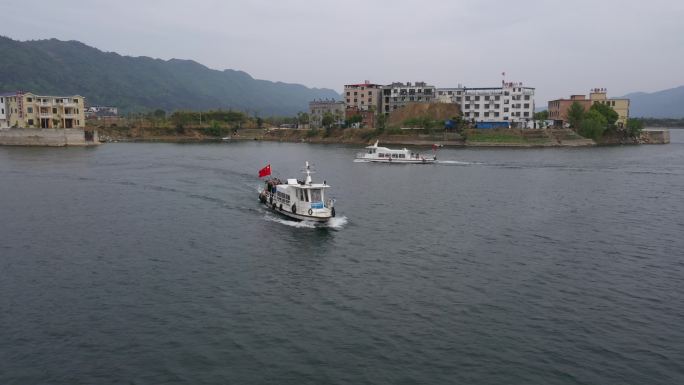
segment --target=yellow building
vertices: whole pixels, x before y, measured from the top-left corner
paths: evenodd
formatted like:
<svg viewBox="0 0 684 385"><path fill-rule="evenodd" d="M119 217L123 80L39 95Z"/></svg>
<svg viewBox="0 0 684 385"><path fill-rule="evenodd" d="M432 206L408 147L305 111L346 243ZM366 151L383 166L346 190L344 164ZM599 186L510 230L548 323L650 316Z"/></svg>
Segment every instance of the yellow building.
<svg viewBox="0 0 684 385"><path fill-rule="evenodd" d="M616 123L618 127L625 127L629 115L630 99L614 98L607 98L607 90L604 88L595 88L590 91L590 98L591 104L598 103L607 105L617 112L618 116L618 119Z"/></svg>
<svg viewBox="0 0 684 385"><path fill-rule="evenodd" d="M28 92L18 92L11 94L3 94L5 105L5 112L4 116L7 127L25 128L85 128L85 123L84 98L78 95L70 96L44 96L38 95Z"/></svg>

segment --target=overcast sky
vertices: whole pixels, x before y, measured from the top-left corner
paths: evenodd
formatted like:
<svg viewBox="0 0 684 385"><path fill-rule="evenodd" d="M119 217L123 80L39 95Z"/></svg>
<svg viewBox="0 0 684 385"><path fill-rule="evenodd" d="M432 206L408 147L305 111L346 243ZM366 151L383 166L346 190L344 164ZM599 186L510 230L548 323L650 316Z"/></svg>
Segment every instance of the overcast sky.
<svg viewBox="0 0 684 385"><path fill-rule="evenodd" d="M610 95L617 96L636 91L649 92L684 85L684 0L576 0L572 1L540 0L233 0L208 0L24 1L0 0L1 34L19 40L54 38L80 41L103 50L134 56L192 59L214 69L239 69L261 79L299 83L312 87L327 87L342 92L343 84L369 80L376 83L422 80L440 87L463 86L499 86L504 70L508 81L519 81L537 88L537 106L550 99L586 92L593 87L607 87Z"/></svg>

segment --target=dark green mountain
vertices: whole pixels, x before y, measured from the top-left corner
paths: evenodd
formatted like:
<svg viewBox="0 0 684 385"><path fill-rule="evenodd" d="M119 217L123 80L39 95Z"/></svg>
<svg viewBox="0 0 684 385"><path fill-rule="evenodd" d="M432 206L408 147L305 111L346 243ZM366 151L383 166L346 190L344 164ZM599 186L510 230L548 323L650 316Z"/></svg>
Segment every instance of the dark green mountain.
<svg viewBox="0 0 684 385"><path fill-rule="evenodd" d="M340 98L339 94L329 89L308 88L302 85L268 81L255 79L245 72L232 70L219 71L210 69L194 61L173 59L167 61L145 57L130 57L98 50L76 41L42 40L21 42L0 36L0 92L21 90L44 94L78 94L84 96L88 104L117 106L124 112L151 110L159 108L169 111L184 109L233 109L257 113L262 116L273 115L292 115L307 110L309 101L316 98Z"/></svg>
<svg viewBox="0 0 684 385"><path fill-rule="evenodd" d="M684 118L684 86L668 89L651 93L637 92L623 96L630 99L630 116L637 117L666 118Z"/></svg>

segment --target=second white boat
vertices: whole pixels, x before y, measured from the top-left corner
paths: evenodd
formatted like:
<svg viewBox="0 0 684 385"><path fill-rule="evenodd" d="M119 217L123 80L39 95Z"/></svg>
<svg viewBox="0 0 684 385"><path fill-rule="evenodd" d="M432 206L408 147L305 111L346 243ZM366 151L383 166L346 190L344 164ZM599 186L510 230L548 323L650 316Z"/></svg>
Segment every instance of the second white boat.
<svg viewBox="0 0 684 385"><path fill-rule="evenodd" d="M435 163L437 159L434 149L432 154L423 154L411 151L405 148L401 149L391 149L378 146L378 140L375 144L366 147L366 152L357 154L357 159L373 162L399 164L426 164Z"/></svg>

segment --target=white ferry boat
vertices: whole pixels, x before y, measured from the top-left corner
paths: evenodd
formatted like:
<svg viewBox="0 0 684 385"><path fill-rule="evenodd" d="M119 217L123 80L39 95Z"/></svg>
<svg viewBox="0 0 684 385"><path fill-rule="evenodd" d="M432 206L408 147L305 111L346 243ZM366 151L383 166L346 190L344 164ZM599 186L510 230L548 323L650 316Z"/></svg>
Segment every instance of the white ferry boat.
<svg viewBox="0 0 684 385"><path fill-rule="evenodd" d="M378 146L378 140L375 144L366 147L366 152L357 154L357 159L359 159L371 162L402 164L421 164L436 163L437 158L433 148L433 154L422 154L415 152L413 152L405 148L398 150Z"/></svg>
<svg viewBox="0 0 684 385"><path fill-rule="evenodd" d="M307 221L325 222L336 216L333 199L326 199L326 190L331 187L325 181L322 183L312 183L310 164L306 162L304 173L306 174L306 179L303 181L295 179L287 179L286 183L282 183L278 178L272 178L265 181L265 187L259 194L259 200L274 211L296 220Z"/></svg>

